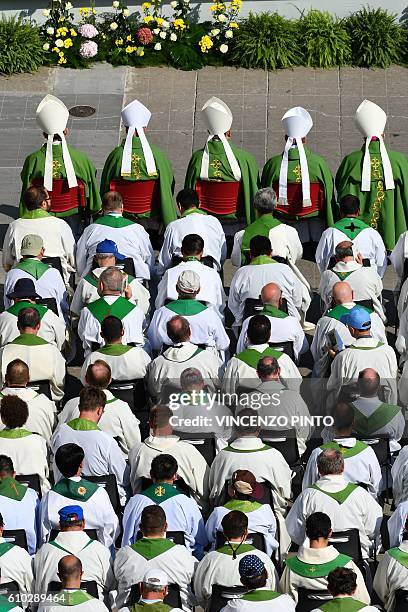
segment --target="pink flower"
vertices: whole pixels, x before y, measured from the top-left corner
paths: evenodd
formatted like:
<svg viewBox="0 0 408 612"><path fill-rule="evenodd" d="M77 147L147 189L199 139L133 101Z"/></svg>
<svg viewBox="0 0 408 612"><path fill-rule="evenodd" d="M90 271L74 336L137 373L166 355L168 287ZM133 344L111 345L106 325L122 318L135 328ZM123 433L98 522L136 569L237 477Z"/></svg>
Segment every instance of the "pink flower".
<svg viewBox="0 0 408 612"><path fill-rule="evenodd" d="M138 39L139 42L143 45L147 45L152 42L153 38L153 35L150 29L146 27L141 27L138 31L136 35Z"/></svg>
<svg viewBox="0 0 408 612"><path fill-rule="evenodd" d="M93 41L89 41L82 43L80 49L80 53L83 58L90 58L96 56L98 52L98 45Z"/></svg>
<svg viewBox="0 0 408 612"><path fill-rule="evenodd" d="M91 39L98 35L98 31L94 25L90 24L82 24L78 29L78 30L82 37L89 39Z"/></svg>

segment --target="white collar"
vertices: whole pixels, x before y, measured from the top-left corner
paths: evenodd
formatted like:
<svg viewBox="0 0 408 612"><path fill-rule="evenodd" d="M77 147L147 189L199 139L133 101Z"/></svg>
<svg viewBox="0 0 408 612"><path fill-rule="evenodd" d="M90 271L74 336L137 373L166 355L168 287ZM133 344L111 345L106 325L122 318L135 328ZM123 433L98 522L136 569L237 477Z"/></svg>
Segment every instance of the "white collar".
<svg viewBox="0 0 408 612"><path fill-rule="evenodd" d="M401 551L406 552L408 552L408 541L406 540L400 543L398 547Z"/></svg>
<svg viewBox="0 0 408 612"><path fill-rule="evenodd" d="M353 437L343 438L341 438L333 437L333 441L344 447L351 448L352 448L356 445L357 439Z"/></svg>
<svg viewBox="0 0 408 612"><path fill-rule="evenodd" d="M377 346L379 342L378 338L374 338L370 336L366 337L362 337L358 339L354 339L351 346L373 347Z"/></svg>
<svg viewBox="0 0 408 612"><path fill-rule="evenodd" d="M106 216L122 217L123 216L122 213L113 212L109 212L105 214L107 215Z"/></svg>
<svg viewBox="0 0 408 612"><path fill-rule="evenodd" d="M332 492L337 492L342 491L346 487L348 483L345 479L343 474L339 475L328 475L320 477L318 481L314 484L318 487L325 491Z"/></svg>
<svg viewBox="0 0 408 612"><path fill-rule="evenodd" d="M165 450L175 446L181 439L177 436L173 435L167 436L154 436L150 435L143 443L148 447L157 450Z"/></svg>
<svg viewBox="0 0 408 612"><path fill-rule="evenodd" d="M268 348L269 346L268 342L263 344L254 345L252 344L248 344L247 349L253 349L259 351L257 352L262 352Z"/></svg>
<svg viewBox="0 0 408 612"><path fill-rule="evenodd" d="M339 554L337 550L331 545L324 548L314 549L307 547L303 545L302 547L301 545L297 554L298 559L306 563L315 564L322 564L334 560Z"/></svg>
<svg viewBox="0 0 408 612"><path fill-rule="evenodd" d="M332 270L335 272L349 272L354 271L360 269L362 269L363 265L354 260L350 260L352 261L340 261L336 263Z"/></svg>
<svg viewBox="0 0 408 612"><path fill-rule="evenodd" d="M69 477L68 479L75 482L79 482L81 480L81 476L72 476L74 477Z"/></svg>
<svg viewBox="0 0 408 612"><path fill-rule="evenodd" d="M245 449L257 450L262 448L265 446L263 442L260 438L253 436L241 437L231 442L230 446L233 448L238 450Z"/></svg>

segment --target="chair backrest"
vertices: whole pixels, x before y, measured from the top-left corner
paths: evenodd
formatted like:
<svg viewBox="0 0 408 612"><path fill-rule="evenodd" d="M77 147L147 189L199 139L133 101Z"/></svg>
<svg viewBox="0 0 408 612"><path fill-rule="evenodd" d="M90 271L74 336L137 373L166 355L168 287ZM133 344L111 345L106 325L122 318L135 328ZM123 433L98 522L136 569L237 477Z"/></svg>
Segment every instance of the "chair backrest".
<svg viewBox="0 0 408 612"><path fill-rule="evenodd" d="M54 213L59 213L66 212L73 209L79 208L85 208L86 204L85 189L85 185L81 180L77 178L78 185L75 187L69 188L67 179L57 179L53 178L53 189L49 193L51 200L51 207L50 211ZM32 181L32 184L36 186L43 186L43 178L37 178Z"/></svg>
<svg viewBox="0 0 408 612"><path fill-rule="evenodd" d="M92 476L86 475L85 478L101 487L105 488L111 502L113 508L116 513L120 515L121 508L116 478L115 474L107 474L109 475L97 476Z"/></svg>
<svg viewBox="0 0 408 612"><path fill-rule="evenodd" d="M36 303L45 306L55 314L59 316L58 308L57 303L55 298L49 298L37 298Z"/></svg>
<svg viewBox="0 0 408 612"><path fill-rule="evenodd" d="M249 533L244 543L251 545L258 550L263 551L261 552L266 552L265 542L264 535L260 533L256 532L254 533ZM215 545L217 549L223 546L226 542L226 537L222 531L217 531L216 536L216 543Z"/></svg>
<svg viewBox="0 0 408 612"><path fill-rule="evenodd" d="M21 484L36 491L36 492L41 500L42 495L40 479L38 474L31 474L27 475L15 475L15 479Z"/></svg>
<svg viewBox="0 0 408 612"><path fill-rule="evenodd" d="M193 433L173 430L173 434L178 436L185 442L192 444L200 453L204 458L210 467L216 455L216 441L214 435L211 433L206 434L200 433L195 434Z"/></svg>
<svg viewBox="0 0 408 612"><path fill-rule="evenodd" d="M163 602L173 608L182 608L182 605L180 593L180 589L179 585L175 584L168 584L168 592ZM131 586L129 599L127 603L128 606L136 604L139 600L141 595L140 591L139 584L135 584Z"/></svg>
<svg viewBox="0 0 408 612"><path fill-rule="evenodd" d="M333 599L329 592L326 590L312 590L300 587L298 589L298 603L296 607L296 612L310 612L329 600Z"/></svg>
<svg viewBox="0 0 408 612"><path fill-rule="evenodd" d="M302 182L288 182L287 187L287 198L288 204L285 206L278 203L275 209L278 213L283 213L284 215L302 217L313 212L319 212L323 210L325 203L325 196L324 189L321 183L317 182L310 182L310 192L311 206L304 207L303 202ZM279 201L279 183L275 182L272 186L276 193Z"/></svg>
<svg viewBox="0 0 408 612"><path fill-rule="evenodd" d="M231 587L217 584L213 584L209 607L205 608L212 612L218 612L227 604L229 600L239 599L246 593L247 589L243 585L237 586L233 586Z"/></svg>
<svg viewBox="0 0 408 612"><path fill-rule="evenodd" d="M85 591L94 598L98 599L99 596L98 591L98 587L96 581L92 580L93 581L81 581L81 589ZM62 588L61 582L57 581L51 581L48 585L47 593L58 593Z"/></svg>
<svg viewBox="0 0 408 612"><path fill-rule="evenodd" d="M339 553L352 557L355 563L360 567L363 563L360 539L359 529L353 528L352 529L333 532L328 542L337 549Z"/></svg>
<svg viewBox="0 0 408 612"><path fill-rule="evenodd" d="M395 597L395 601L394 610L397 612L408 612L408 590L398 589L394 592Z"/></svg>
<svg viewBox="0 0 408 612"><path fill-rule="evenodd" d="M98 540L98 536L97 531L96 529L84 529L84 531L88 536L91 539L96 541ZM50 533L49 540L50 541L54 541L60 532L60 530L56 529L52 529Z"/></svg>
<svg viewBox="0 0 408 612"><path fill-rule="evenodd" d="M285 342L269 342L269 346L287 355L294 361L295 359L294 349L294 345L293 341L287 341Z"/></svg>
<svg viewBox="0 0 408 612"><path fill-rule="evenodd" d="M19 587L18 583L14 581L10 581L10 582L0 584L0 596L2 596L6 598L8 598L13 595L15 595L19 593ZM12 599L9 601L13 601ZM17 607L17 602L16 605Z"/></svg>
<svg viewBox="0 0 408 612"><path fill-rule="evenodd" d="M244 304L244 308L243 321L247 318L256 314L262 314L261 312L263 308L262 302L260 298L247 298ZM281 298L281 304L279 310L280 310L288 315L288 306L286 298Z"/></svg>
<svg viewBox="0 0 408 612"><path fill-rule="evenodd" d="M243 188L241 182L231 181L198 180L195 187L199 200L199 208L215 216L238 215L243 216Z"/></svg>
<svg viewBox="0 0 408 612"><path fill-rule="evenodd" d="M39 381L30 381L27 385L27 386L35 391L39 394L43 394L45 395L50 399L52 399L51 393L50 382L49 380L41 380Z"/></svg>
<svg viewBox="0 0 408 612"><path fill-rule="evenodd" d="M355 304L366 308L372 310L374 310L374 306L373 301L372 299L366 299L364 300L354 300Z"/></svg>
<svg viewBox="0 0 408 612"><path fill-rule="evenodd" d="M363 442L367 444L372 448L375 453L379 463L381 467L385 467L390 465L391 458L391 454L388 437L379 436L374 438L360 438Z"/></svg>
<svg viewBox="0 0 408 612"><path fill-rule="evenodd" d="M287 430L261 430L260 437L264 443L280 451L291 468L299 462L299 453L295 430L291 429Z"/></svg>
<svg viewBox="0 0 408 612"><path fill-rule="evenodd" d="M124 212L133 215L142 215L160 208L160 196L159 181L155 179L147 180L127 180L120 178L116 178L110 181L110 190L115 191L121 194L123 200Z"/></svg>
<svg viewBox="0 0 408 612"><path fill-rule="evenodd" d="M122 269L125 273L134 277L136 276L134 261L132 257L126 257L121 264Z"/></svg>
<svg viewBox="0 0 408 612"><path fill-rule="evenodd" d="M42 263L44 263L50 266L55 269L63 276L62 264L61 261L60 257L52 256L54 257L52 257L47 256L42 259Z"/></svg>
<svg viewBox="0 0 408 612"><path fill-rule="evenodd" d="M28 551L27 535L24 529L17 529L15 530L3 530L3 537L6 541L19 546L24 549Z"/></svg>
<svg viewBox="0 0 408 612"><path fill-rule="evenodd" d="M135 415L145 407L147 403L147 399L144 379L134 379L136 380L120 381L112 380L108 388L115 397L127 403Z"/></svg>

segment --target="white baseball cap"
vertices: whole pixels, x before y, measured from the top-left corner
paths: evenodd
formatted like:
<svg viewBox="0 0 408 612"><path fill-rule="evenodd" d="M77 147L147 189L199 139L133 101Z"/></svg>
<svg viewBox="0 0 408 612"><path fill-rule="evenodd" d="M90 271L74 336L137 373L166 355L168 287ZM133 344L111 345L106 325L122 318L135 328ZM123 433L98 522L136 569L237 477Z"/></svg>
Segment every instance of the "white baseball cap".
<svg viewBox="0 0 408 612"><path fill-rule="evenodd" d="M164 587L168 586L168 579L167 575L164 571L157 569L151 569L148 570L144 576L143 581L144 584L154 586L160 586Z"/></svg>

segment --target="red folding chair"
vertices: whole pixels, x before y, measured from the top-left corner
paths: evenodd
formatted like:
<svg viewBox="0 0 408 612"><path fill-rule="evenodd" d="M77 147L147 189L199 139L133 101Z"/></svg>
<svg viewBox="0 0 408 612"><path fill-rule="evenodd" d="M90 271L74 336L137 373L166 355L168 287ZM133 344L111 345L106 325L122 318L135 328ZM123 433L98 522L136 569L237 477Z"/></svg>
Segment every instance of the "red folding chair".
<svg viewBox="0 0 408 612"><path fill-rule="evenodd" d="M198 180L195 187L199 198L199 207L210 214L217 216L223 216L230 215L243 216L243 190L241 182L230 181L212 181Z"/></svg>
<svg viewBox="0 0 408 612"><path fill-rule="evenodd" d="M86 204L85 189L84 183L79 179L77 179L78 185L75 187L69 188L68 183L66 179L57 179L53 178L53 190L49 192L51 200L51 207L50 212L55 213L63 213L73 209L85 209ZM37 178L32 181L33 186L43 186L43 178Z"/></svg>
<svg viewBox="0 0 408 612"><path fill-rule="evenodd" d="M284 206L278 203L275 210L287 216L293 217L295 216L302 217L315 212L320 212L324 209L325 199L323 186L318 182L310 183L311 206L305 207L303 205L303 200L302 183L288 183L287 188L287 193L288 205ZM272 186L276 193L279 194L279 183L275 182Z"/></svg>
<svg viewBox="0 0 408 612"><path fill-rule="evenodd" d="M160 209L160 197L159 184L158 180L154 179L143 181L133 181L117 178L110 181L110 190L118 192L122 197L124 205L124 212L133 215L142 215L152 211Z"/></svg>

